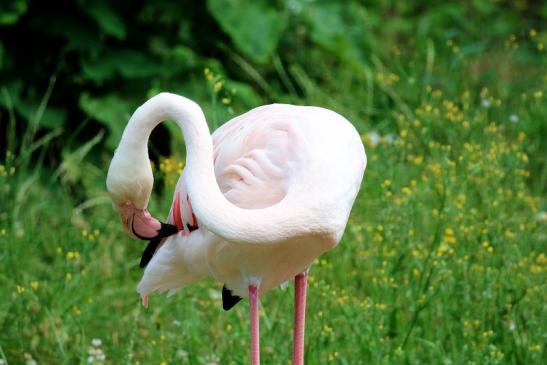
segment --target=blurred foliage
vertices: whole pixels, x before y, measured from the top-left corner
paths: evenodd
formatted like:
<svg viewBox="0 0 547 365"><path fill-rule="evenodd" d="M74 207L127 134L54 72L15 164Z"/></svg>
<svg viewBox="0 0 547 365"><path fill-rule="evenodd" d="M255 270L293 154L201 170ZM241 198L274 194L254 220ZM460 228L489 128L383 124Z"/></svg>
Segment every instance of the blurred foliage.
<svg viewBox="0 0 547 365"><path fill-rule="evenodd" d="M547 17L547 5L522 1L511 2L471 1L432 4L426 1L406 2L375 2L365 5L359 1L323 1L289 0L268 1L232 0L210 0L206 2L132 1L79 0L73 1L35 2L16 0L0 4L0 103L2 123L7 123L8 112L14 112L18 120L31 122L44 102L48 107L40 114L39 129L50 130L57 128L80 133L73 141L78 144L91 138L100 127L107 131L106 146L113 149L130 114L145 98L162 90L168 90L189 96L200 102L209 117L224 121L235 111L240 112L262 103L277 101L313 101L330 107L352 109L355 121L368 117L374 122L379 120L378 111L394 103L388 92L372 95L372 75L387 65L408 78L411 88L416 88L418 82L436 84L455 91L458 85L443 76L444 68L457 69L458 61L438 67L432 58L446 40L464 41L459 50L463 57L471 58L468 83L481 86L499 77L514 77L514 70L507 70L507 75L493 74L489 64L495 60L481 58L483 54L502 43L510 32L525 32L529 27L540 26ZM203 70L207 67L224 78L234 92L229 111L217 107L203 81ZM533 49L521 47L517 60L524 65L536 62ZM498 93L507 93L508 83L500 82ZM403 57L407 64L392 62L395 54ZM536 77L523 70L519 77ZM52 93L43 99L49 87ZM360 89L345 92L348 87ZM489 37L483 37L486 28Z"/></svg>

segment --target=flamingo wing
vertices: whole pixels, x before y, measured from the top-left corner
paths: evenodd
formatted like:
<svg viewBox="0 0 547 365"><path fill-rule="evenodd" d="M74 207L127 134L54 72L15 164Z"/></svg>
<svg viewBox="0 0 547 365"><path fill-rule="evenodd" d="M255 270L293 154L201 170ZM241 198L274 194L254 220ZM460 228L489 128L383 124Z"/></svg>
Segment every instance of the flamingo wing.
<svg viewBox="0 0 547 365"><path fill-rule="evenodd" d="M283 113L272 113L271 106L263 106L233 119L222 126L213 133L214 159L214 166L217 182L221 191L230 202L242 208L251 209L258 209L276 204L284 198L288 187L288 181L295 156L293 136L289 118ZM171 209L168 218L168 223L175 226L180 230L188 234L199 227L198 220L192 209L191 200L186 190L182 175L177 185Z"/></svg>
<svg viewBox="0 0 547 365"><path fill-rule="evenodd" d="M293 151L294 147L289 119L284 113L275 113L271 106L263 106L234 119L220 127L213 135L215 173L220 189L229 201L242 208L253 209L264 208L275 204L282 200L286 194L292 163L294 159Z"/></svg>

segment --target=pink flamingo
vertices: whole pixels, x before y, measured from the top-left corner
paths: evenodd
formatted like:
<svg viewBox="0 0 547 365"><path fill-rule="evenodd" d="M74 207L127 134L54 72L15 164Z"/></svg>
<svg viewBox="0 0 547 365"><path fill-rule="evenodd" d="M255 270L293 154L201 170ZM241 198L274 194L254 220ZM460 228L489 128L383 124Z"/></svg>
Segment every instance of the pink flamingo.
<svg viewBox="0 0 547 365"><path fill-rule="evenodd" d="M162 92L139 107L129 120L108 171L107 187L127 232L133 237L150 240L141 260L141 267L147 266L137 289L146 307L149 294L156 292L166 292L170 295L201 278L211 275L224 284L222 293L224 309L228 310L245 296L250 302L251 364L258 365L260 361L258 296L295 277L295 307L293 341L293 365L304 364L304 327L308 269L315 258L337 245L341 238L352 206L360 187L366 165L366 156L359 134L347 120L333 111L316 107L276 104L258 107L226 123L211 136L202 109L190 99ZM186 167L178 182L167 225L152 217L146 209L154 183L146 144L154 127L167 118L174 120L181 129L186 142L187 154Z"/></svg>

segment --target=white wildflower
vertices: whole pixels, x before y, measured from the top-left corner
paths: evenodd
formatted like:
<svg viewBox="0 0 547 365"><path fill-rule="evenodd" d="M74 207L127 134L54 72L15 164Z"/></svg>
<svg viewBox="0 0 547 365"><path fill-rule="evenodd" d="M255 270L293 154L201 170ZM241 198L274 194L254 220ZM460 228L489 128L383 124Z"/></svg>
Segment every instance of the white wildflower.
<svg viewBox="0 0 547 365"><path fill-rule="evenodd" d="M543 223L547 222L547 212L543 211L540 211L536 213L534 217L536 220L537 221Z"/></svg>
<svg viewBox="0 0 547 365"><path fill-rule="evenodd" d="M205 364L208 365L219 365L220 363L220 359L214 354L212 354L205 357Z"/></svg>
<svg viewBox="0 0 547 365"><path fill-rule="evenodd" d="M301 12L302 10L302 3L301 5L300 1L294 0L290 0L286 2L286 6L289 11L295 14L297 14Z"/></svg>
<svg viewBox="0 0 547 365"><path fill-rule="evenodd" d="M172 321L172 324L177 327L180 327L182 323L180 321L175 319L175 320Z"/></svg>
<svg viewBox="0 0 547 365"><path fill-rule="evenodd" d="M370 142L372 146L376 146L380 142L381 138L380 134L378 132L374 131L373 132L367 133L366 136Z"/></svg>
<svg viewBox="0 0 547 365"><path fill-rule="evenodd" d="M93 346L98 347L102 345L102 340L98 338L93 338L95 339L92 339L91 343Z"/></svg>
<svg viewBox="0 0 547 365"><path fill-rule="evenodd" d="M37 365L37 363L33 358L31 354L27 353L25 353L24 356L25 361L25 365Z"/></svg>
<svg viewBox="0 0 547 365"><path fill-rule="evenodd" d="M102 339L95 338L91 340L91 345L88 349L88 353L89 355L87 358L87 362L88 364L99 365L103 365L106 359L106 355L105 354L101 348L102 343Z"/></svg>
<svg viewBox="0 0 547 365"><path fill-rule="evenodd" d="M188 354L185 350L181 349L180 349L176 351L176 354L175 354L178 359L186 360L188 358Z"/></svg>
<svg viewBox="0 0 547 365"><path fill-rule="evenodd" d="M222 297L221 292L218 290L210 289L208 292L210 299L215 300L220 300Z"/></svg>
<svg viewBox="0 0 547 365"><path fill-rule="evenodd" d="M514 124L519 122L519 118L518 115L514 114L511 114L509 117L509 121Z"/></svg>

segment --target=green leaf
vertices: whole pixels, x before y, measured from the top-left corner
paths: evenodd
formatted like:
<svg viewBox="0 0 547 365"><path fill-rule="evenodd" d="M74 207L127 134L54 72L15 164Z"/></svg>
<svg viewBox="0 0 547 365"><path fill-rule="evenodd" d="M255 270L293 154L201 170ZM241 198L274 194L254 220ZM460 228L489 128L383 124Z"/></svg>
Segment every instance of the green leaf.
<svg viewBox="0 0 547 365"><path fill-rule="evenodd" d="M4 1L0 3L0 25L10 25L14 24L18 21L21 16L25 14L28 8L28 0L11 0L9 1Z"/></svg>
<svg viewBox="0 0 547 365"><path fill-rule="evenodd" d="M227 79L229 80L225 80L225 87L230 93L234 103L234 108L244 112L260 105L264 102L262 99L256 92L252 87L247 84Z"/></svg>
<svg viewBox="0 0 547 365"><path fill-rule="evenodd" d="M128 49L113 50L96 58L83 59L81 62L82 72L86 78L99 83L112 78L116 75L120 75L125 78L131 79L138 78L144 78L160 74L163 70L163 66L148 56L140 52Z"/></svg>
<svg viewBox="0 0 547 365"><path fill-rule="evenodd" d="M103 1L95 1L97 2L92 2L83 6L83 10L94 20L102 31L118 39L125 39L126 35L126 29L122 18L112 10L112 6Z"/></svg>
<svg viewBox="0 0 547 365"><path fill-rule="evenodd" d="M264 64L275 51L283 31L286 25L286 18L272 7L271 7L267 1L239 0L207 0L208 10L222 28L231 38L238 49L254 61Z"/></svg>
<svg viewBox="0 0 547 365"><path fill-rule="evenodd" d="M307 7L307 12L311 27L311 38L317 43L329 49L336 48L338 42L343 37L343 33L346 28L342 12L343 8L342 4L334 3L327 3L323 4L310 4L311 6Z"/></svg>
<svg viewBox="0 0 547 365"><path fill-rule="evenodd" d="M7 109L12 107L19 116L28 123L35 120L37 111L39 110L41 101L38 99L28 98L24 98L21 96L23 88L25 87L22 82L17 81L6 85L5 88L9 96L9 102L4 98L0 98L0 106L1 106ZM44 110L38 121L36 121L38 128L53 129L63 126L67 118L67 112L64 108L50 106L48 105Z"/></svg>
<svg viewBox="0 0 547 365"><path fill-rule="evenodd" d="M196 67L198 58L191 48L181 45L177 45L172 48L171 53L171 57L170 61L175 65L179 65L190 68L191 67Z"/></svg>
<svg viewBox="0 0 547 365"><path fill-rule="evenodd" d="M49 16L48 33L50 36L59 37L66 40L66 45L71 49L76 50L81 54L97 54L99 50L104 47L104 41L101 33L98 32L91 22L82 21L81 17L72 17L68 14L56 13Z"/></svg>
<svg viewBox="0 0 547 365"><path fill-rule="evenodd" d="M47 106L38 122L38 126L43 128L50 129L54 129L63 126L67 118L67 111L64 109L59 107ZM40 101L20 101L16 106L16 110L21 114L29 121L35 118L35 112L39 109L40 105Z"/></svg>
<svg viewBox="0 0 547 365"><path fill-rule="evenodd" d="M122 134L127 122L130 117L130 112L133 108L131 103L114 94L110 94L100 97L92 97L87 93L83 93L79 99L79 106L87 115L104 125L109 132L106 141L106 145L113 150L119 142Z"/></svg>
<svg viewBox="0 0 547 365"><path fill-rule="evenodd" d="M330 52L330 55L349 61L350 63L359 62L363 63L366 53L367 45L370 35L367 31L366 24L370 22L370 16L362 6L352 2L347 4L334 3L320 3L310 2L304 7L303 14L310 28L310 36L315 43L323 47Z"/></svg>
<svg viewBox="0 0 547 365"><path fill-rule="evenodd" d="M143 78L153 76L161 73L163 66L147 55L137 51L127 49L118 51L112 53L112 57L117 67L117 71L126 78Z"/></svg>
<svg viewBox="0 0 547 365"><path fill-rule="evenodd" d="M100 83L113 77L115 73L115 65L107 62L95 62L88 60L81 60L82 75L87 79Z"/></svg>

